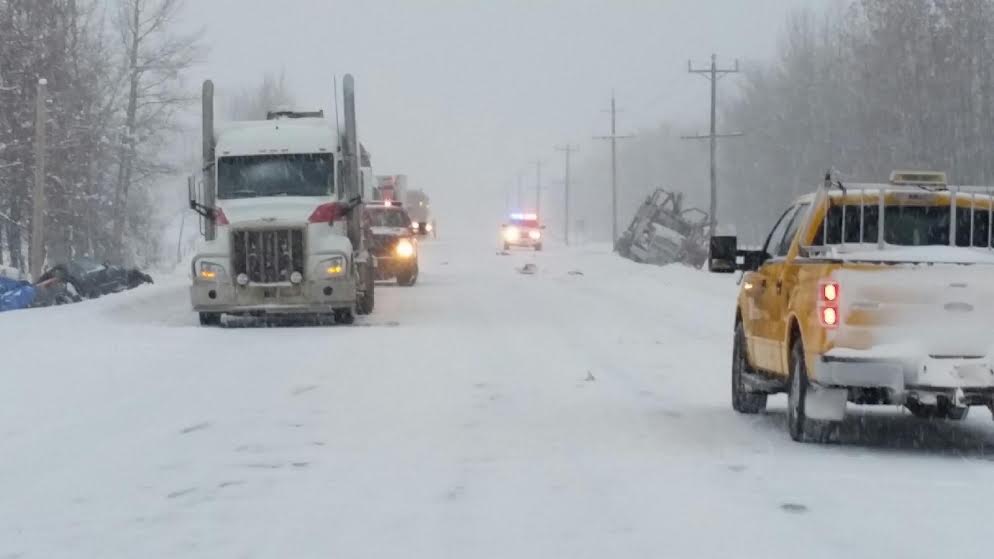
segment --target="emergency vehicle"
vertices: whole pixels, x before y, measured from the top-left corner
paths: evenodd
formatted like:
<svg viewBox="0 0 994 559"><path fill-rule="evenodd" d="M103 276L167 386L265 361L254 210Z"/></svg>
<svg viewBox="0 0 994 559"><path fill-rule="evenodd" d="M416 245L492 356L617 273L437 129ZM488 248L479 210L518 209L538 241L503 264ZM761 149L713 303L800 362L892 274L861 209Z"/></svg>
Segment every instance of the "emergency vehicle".
<svg viewBox="0 0 994 559"><path fill-rule="evenodd" d="M760 250L738 250L736 237L714 237L710 243L710 269L715 272L743 271L735 313L731 376L732 407L740 413L755 414L765 409L768 394L788 393L787 427L793 440L823 441L831 435L834 425L845 417L847 403L901 405L921 418L964 419L970 406L994 406L994 275L992 188L948 186L944 172L894 172L888 184L844 184L828 176L819 191L799 198L782 213Z"/></svg>
<svg viewBox="0 0 994 559"><path fill-rule="evenodd" d="M504 250L508 250L512 247L532 248L536 251L541 251L543 247L544 226L540 224L537 214L531 213L512 213L508 223L502 224L501 233Z"/></svg>
<svg viewBox="0 0 994 559"><path fill-rule="evenodd" d="M370 203L365 206L365 225L369 228L370 250L376 261L375 275L377 280L395 279L400 286L411 286L415 284L419 273L417 240L411 227L412 221L408 214L400 204L387 200L386 201Z"/></svg>

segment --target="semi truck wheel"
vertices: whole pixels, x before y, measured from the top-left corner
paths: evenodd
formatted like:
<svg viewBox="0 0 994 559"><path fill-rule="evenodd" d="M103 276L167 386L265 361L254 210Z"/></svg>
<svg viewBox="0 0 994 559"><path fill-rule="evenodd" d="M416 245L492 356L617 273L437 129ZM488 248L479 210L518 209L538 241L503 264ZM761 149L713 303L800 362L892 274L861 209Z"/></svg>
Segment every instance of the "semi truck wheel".
<svg viewBox="0 0 994 559"><path fill-rule="evenodd" d="M200 312L199 315L199 319L201 326L219 326L221 323L221 313L210 313Z"/></svg>
<svg viewBox="0 0 994 559"><path fill-rule="evenodd" d="M334 319L337 324L350 325L355 323L355 317L352 311L348 309L340 309L334 311Z"/></svg>
<svg viewBox="0 0 994 559"><path fill-rule="evenodd" d="M360 270L360 276L363 292L358 298L357 303L357 313L361 315L367 315L373 312L375 305L375 281L373 272L368 265L363 265Z"/></svg>

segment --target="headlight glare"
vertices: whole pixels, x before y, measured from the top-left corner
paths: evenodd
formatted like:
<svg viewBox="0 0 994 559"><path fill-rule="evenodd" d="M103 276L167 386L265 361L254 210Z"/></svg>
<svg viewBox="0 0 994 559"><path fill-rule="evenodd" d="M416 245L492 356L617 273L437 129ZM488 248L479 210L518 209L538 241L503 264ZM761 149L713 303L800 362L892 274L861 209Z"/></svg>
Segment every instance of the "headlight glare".
<svg viewBox="0 0 994 559"><path fill-rule="evenodd" d="M338 256L322 262L321 267L323 273L326 278L340 277L345 274L346 266L346 262L344 257Z"/></svg>
<svg viewBox="0 0 994 559"><path fill-rule="evenodd" d="M414 254L414 245L410 240L405 238L400 240L397 244L395 250L396 255L402 258L411 258Z"/></svg>
<svg viewBox="0 0 994 559"><path fill-rule="evenodd" d="M216 263L208 261L199 261L197 268L197 276L200 280L209 281L220 281L226 278L226 273L224 267Z"/></svg>

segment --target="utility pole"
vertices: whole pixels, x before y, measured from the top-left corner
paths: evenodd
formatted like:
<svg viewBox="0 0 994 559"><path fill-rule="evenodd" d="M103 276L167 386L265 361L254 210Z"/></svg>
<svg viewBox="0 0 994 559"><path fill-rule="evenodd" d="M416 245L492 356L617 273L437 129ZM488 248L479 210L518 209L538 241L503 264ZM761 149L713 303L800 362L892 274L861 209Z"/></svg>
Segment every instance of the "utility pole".
<svg viewBox="0 0 994 559"><path fill-rule="evenodd" d="M611 115L611 132L610 136L598 136L593 139L606 140L610 140L611 144L611 173L612 195L612 244L618 239L618 231L617 216L618 212L617 205L618 200L617 181L617 139L624 139L633 138L635 135L628 135L618 136L616 129L616 116L617 112L616 101L614 90L612 90L611 107L609 111Z"/></svg>
<svg viewBox="0 0 994 559"><path fill-rule="evenodd" d="M717 81L726 75L739 72L739 63L736 58L734 69L718 69L716 54L712 54L710 68L704 69L695 69L690 61L688 61L688 73L705 75L710 81L711 89L710 133L706 135L685 136L681 139L695 140L708 139L710 143L710 177L709 236L714 237L717 221L717 165L716 161L717 141L720 138L741 137L743 133L718 134L716 121L717 113Z"/></svg>
<svg viewBox="0 0 994 559"><path fill-rule="evenodd" d="M556 146L555 149L565 154L564 196L564 239L566 246L569 246L570 216L571 156L572 153L579 150L578 146L568 144L564 146Z"/></svg>
<svg viewBox="0 0 994 559"><path fill-rule="evenodd" d="M535 213L541 220L541 171L543 164L542 160L538 160L533 162L536 167L536 200Z"/></svg>
<svg viewBox="0 0 994 559"><path fill-rule="evenodd" d="M45 256L45 241L44 237L46 200L45 201L46 153L46 133L47 109L46 105L47 95L47 79L39 79L37 89L34 152L34 159L33 212L29 261L30 273L33 281L38 282L43 271Z"/></svg>

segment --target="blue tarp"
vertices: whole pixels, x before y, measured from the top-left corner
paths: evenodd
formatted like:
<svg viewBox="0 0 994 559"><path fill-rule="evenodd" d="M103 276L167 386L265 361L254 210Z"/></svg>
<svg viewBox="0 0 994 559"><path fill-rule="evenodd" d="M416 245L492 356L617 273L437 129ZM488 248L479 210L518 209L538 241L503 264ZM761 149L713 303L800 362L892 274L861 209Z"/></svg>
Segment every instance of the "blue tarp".
<svg viewBox="0 0 994 559"><path fill-rule="evenodd" d="M21 309L30 306L36 296L36 288L28 282L16 280L0 277L0 312Z"/></svg>

